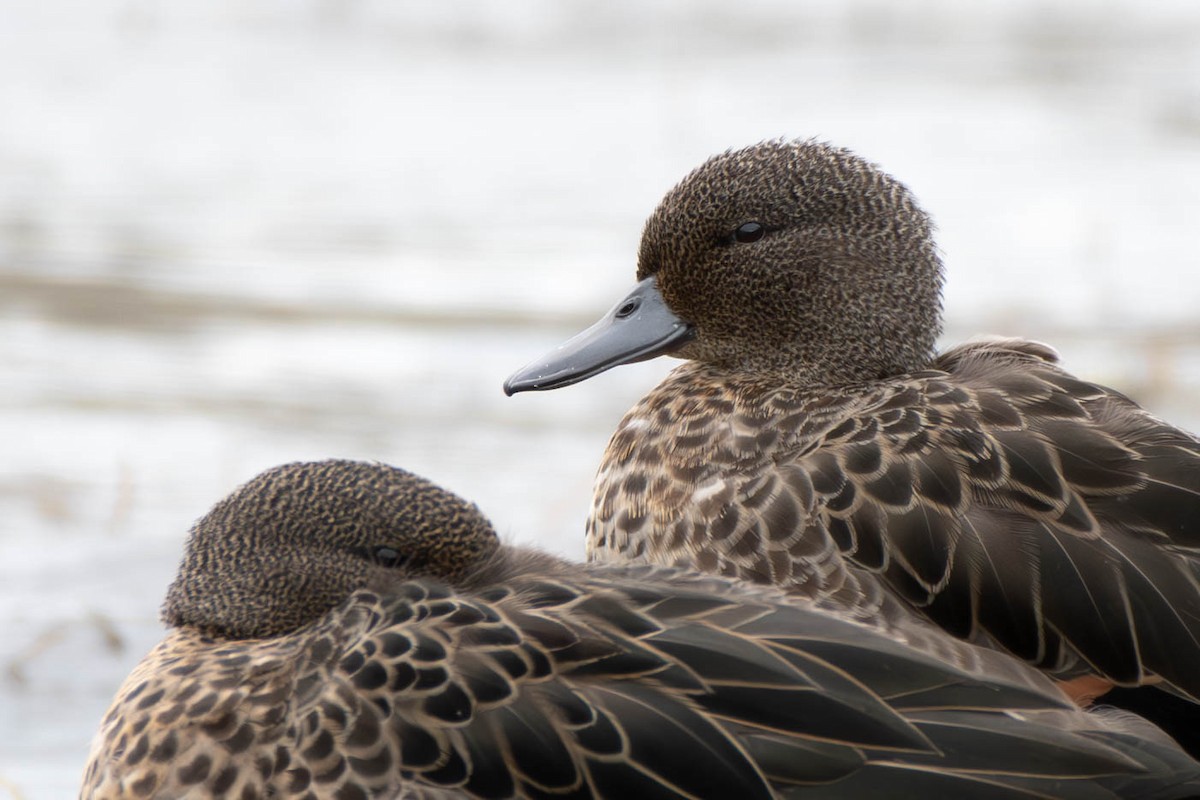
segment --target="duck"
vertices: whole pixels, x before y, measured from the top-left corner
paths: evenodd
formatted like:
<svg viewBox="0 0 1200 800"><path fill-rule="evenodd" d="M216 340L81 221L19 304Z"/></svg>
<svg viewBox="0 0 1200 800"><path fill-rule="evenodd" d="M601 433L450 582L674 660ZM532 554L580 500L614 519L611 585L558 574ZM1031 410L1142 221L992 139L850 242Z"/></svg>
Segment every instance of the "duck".
<svg viewBox="0 0 1200 800"><path fill-rule="evenodd" d="M959 638L1007 652L1053 675L1083 705L1114 687L1151 687L1164 700L1178 699L1193 738L1200 723L1200 440L1146 411L1119 391L1073 376L1047 344L1015 338L981 338L938 352L944 270L929 217L904 184L856 153L816 140L774 140L713 156L670 190L646 222L637 254L637 285L594 325L515 373L503 384L506 394L566 387L622 364L668 355L685 360L621 419L600 460L586 532L588 558L681 566L783 587L798 595L855 609L865 617L916 615Z"/></svg>
<svg viewBox="0 0 1200 800"><path fill-rule="evenodd" d="M529 548L503 544L479 507L427 480L386 463L331 460L288 464L263 472L221 500L193 526L162 610L169 633L128 676L96 734L81 791L82 798L528 798L567 797L924 798L934 791L979 798L1181 798L1200 794L1200 766L1154 726L1122 711L1079 710L1046 676L1009 656L940 635L973 658L943 659L846 614L833 613L771 586L653 564L577 564Z"/></svg>

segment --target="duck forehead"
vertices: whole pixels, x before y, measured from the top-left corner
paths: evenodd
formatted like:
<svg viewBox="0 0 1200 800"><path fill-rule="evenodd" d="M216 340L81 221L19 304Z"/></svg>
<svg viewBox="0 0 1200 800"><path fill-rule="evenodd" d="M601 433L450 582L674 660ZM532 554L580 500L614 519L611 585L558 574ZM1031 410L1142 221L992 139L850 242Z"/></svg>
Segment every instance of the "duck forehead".
<svg viewBox="0 0 1200 800"><path fill-rule="evenodd" d="M263 472L220 503L202 522L199 528L211 538L243 533L264 547L336 548L389 545L405 551L445 547L447 542L460 538L489 538L495 535L485 515L473 504L413 473L384 464L343 460L291 463Z"/></svg>
<svg viewBox="0 0 1200 800"><path fill-rule="evenodd" d="M906 192L900 184L872 164L846 150L813 141L794 142L768 142L714 156L682 180L664 198L647 225L647 233L665 244L692 237L709 237L729 233L735 226L751 221L773 227L840 219L847 214L864 219L904 204Z"/></svg>
<svg viewBox="0 0 1200 800"><path fill-rule="evenodd" d="M707 219L726 225L748 214L762 214L783 209L793 203L798 182L793 148L756 146L715 156L693 172L668 193L656 213L671 221L677 221L690 226Z"/></svg>
<svg viewBox="0 0 1200 800"><path fill-rule="evenodd" d="M648 219L643 234L639 256L638 280L657 273L662 265L681 260L688 261L728 238L741 223L754 222L771 227L782 227L792 215L794 180L777 165L766 163L760 170L756 163L764 159L739 160L737 153L727 153L711 160L690 175L668 193Z"/></svg>

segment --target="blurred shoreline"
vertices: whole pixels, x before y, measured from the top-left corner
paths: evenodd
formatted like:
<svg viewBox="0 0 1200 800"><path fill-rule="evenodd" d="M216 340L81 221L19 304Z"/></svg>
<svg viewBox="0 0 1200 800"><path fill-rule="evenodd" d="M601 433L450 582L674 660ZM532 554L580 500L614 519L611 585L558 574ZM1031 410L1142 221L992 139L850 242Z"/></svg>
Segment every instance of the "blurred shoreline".
<svg viewBox="0 0 1200 800"><path fill-rule="evenodd" d="M560 392L504 398L499 386L508 373L596 319L632 284L640 225L667 189L710 154L770 137L819 137L856 150L907 182L936 222L947 268L945 345L983 334L1031 337L1055 346L1072 373L1116 387L1174 423L1200 429L1200 4L1120 0L1092 8L1069 0L676 2L533 0L529 3L210 0L0 0L0 443L0 798L38 800L74 794L93 730L121 679L162 633L155 616L190 523L237 484L280 462L337 456L388 461L412 469L476 501L506 536L579 559L595 464L620 415L677 362L665 360L624 367Z"/></svg>

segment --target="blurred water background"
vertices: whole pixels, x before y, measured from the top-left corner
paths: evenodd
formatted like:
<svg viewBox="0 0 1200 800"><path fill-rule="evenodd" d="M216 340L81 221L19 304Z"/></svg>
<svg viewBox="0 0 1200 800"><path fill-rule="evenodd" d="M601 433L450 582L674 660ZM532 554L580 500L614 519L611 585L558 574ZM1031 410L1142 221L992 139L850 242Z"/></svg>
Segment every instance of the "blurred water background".
<svg viewBox="0 0 1200 800"><path fill-rule="evenodd" d="M1121 388L1164 416L1195 428L1200 422L1200 3L993 0L673 2L553 0L515 3L219 0L0 0L0 678L0 798L59 798L75 793L90 737L121 678L162 633L155 615L191 522L234 486L277 462L333 456L379 459L411 468L476 500L510 536L579 558L593 470L616 419L672 365L664 361L623 368L566 391L505 399L499 385L509 372L590 322L631 285L640 224L666 189L711 153L775 136L818 136L858 150L907 181L938 221L947 268L947 343L984 331L1052 341L1073 370Z"/></svg>

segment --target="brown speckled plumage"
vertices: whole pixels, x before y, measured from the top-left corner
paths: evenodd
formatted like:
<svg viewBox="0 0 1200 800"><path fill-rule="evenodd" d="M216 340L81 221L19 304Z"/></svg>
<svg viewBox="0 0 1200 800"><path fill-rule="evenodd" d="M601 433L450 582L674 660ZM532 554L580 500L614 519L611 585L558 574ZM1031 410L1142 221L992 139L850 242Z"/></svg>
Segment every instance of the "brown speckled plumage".
<svg viewBox="0 0 1200 800"><path fill-rule="evenodd" d="M648 565L572 565L536 552L498 546L490 526L473 506L419 478L387 466L337 461L283 466L255 478L197 524L167 604L166 617L179 623L130 675L101 726L85 776L83 798L656 797L927 797L932 791L958 797L1183 798L1200 790L1200 768L1148 724L1124 715L1078 711L1038 673L1002 654L975 649L969 670L770 588ZM260 592L244 592L245 577L274 569L284 564L298 575L265 581ZM334 586L343 594L334 602L308 603L307 592ZM238 606L208 602L228 587ZM947 639L949 648L970 651L973 646Z"/></svg>
<svg viewBox="0 0 1200 800"><path fill-rule="evenodd" d="M1200 699L1200 442L1158 419L1115 391L1071 377L1044 345L1020 340L982 341L933 354L940 323L941 270L928 219L901 184L849 152L814 142L772 142L716 156L671 190L646 224L638 265L639 291L652 285L692 338L665 351L691 360L640 401L620 423L601 462L586 540L590 558L685 565L788 587L797 593L896 622L914 610L957 636L1000 646L1064 679L1093 672L1123 686L1158 681ZM509 379L508 392L563 386L620 362L558 364L551 356ZM609 326L645 324L615 313Z"/></svg>

